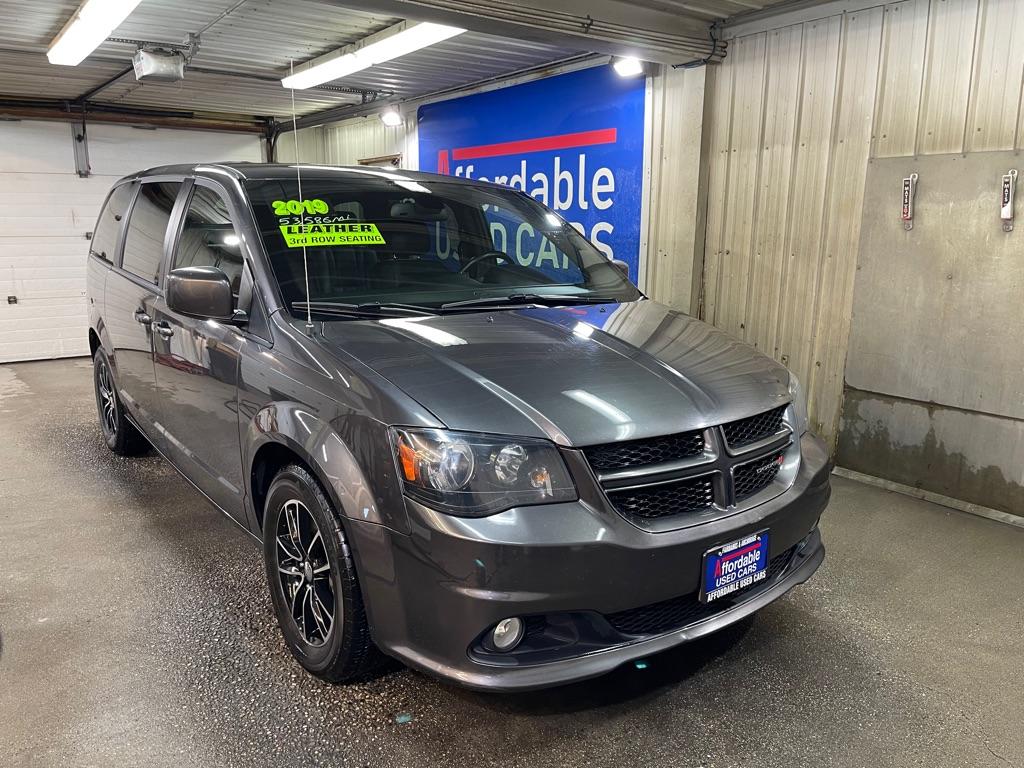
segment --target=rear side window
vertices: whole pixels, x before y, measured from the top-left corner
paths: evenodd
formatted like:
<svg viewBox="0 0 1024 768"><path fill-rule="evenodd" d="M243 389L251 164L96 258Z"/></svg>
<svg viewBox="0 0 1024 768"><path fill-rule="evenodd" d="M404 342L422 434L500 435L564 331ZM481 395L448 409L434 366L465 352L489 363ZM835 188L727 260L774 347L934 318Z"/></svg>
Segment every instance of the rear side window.
<svg viewBox="0 0 1024 768"><path fill-rule="evenodd" d="M115 260L118 235L120 230L121 222L129 204L134 185L127 182L115 188L108 197L105 205L100 214L90 245L90 254L111 263Z"/></svg>
<svg viewBox="0 0 1024 768"><path fill-rule="evenodd" d="M182 182L153 182L143 183L132 209L125 237L122 264L124 270L154 284L158 284L165 239L173 207Z"/></svg>

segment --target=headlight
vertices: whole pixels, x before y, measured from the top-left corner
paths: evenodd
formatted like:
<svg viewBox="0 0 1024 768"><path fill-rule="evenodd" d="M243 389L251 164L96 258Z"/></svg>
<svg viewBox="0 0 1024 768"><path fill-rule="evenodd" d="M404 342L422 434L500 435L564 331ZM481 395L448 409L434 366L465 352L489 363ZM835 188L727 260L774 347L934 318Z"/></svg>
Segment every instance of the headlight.
<svg viewBox="0 0 1024 768"><path fill-rule="evenodd" d="M516 506L576 500L577 492L559 452L552 444L541 440L497 437L432 429L410 429L393 427L391 435L400 474L406 495L434 509L460 516L483 516Z"/></svg>
<svg viewBox="0 0 1024 768"><path fill-rule="evenodd" d="M808 416L806 399L799 381L795 375L790 372L789 391L792 399L795 423L793 425L795 431L798 436L802 436L808 429Z"/></svg>

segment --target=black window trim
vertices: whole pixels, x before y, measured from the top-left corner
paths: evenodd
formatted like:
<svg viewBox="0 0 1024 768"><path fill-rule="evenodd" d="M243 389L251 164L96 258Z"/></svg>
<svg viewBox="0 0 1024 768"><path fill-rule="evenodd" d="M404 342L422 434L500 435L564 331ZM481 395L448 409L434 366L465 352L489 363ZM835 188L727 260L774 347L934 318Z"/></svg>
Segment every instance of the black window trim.
<svg viewBox="0 0 1024 768"><path fill-rule="evenodd" d="M128 213L133 205L137 189L130 191L126 208L119 221L111 258L103 258L93 247L100 222L114 194L119 188L133 185L137 181L134 179L118 181L111 188L105 197L89 242L88 257L96 260L108 268L117 268L120 262L121 249L123 242L124 231L128 217Z"/></svg>
<svg viewBox="0 0 1024 768"><path fill-rule="evenodd" d="M112 264L113 269L121 276L142 287L150 290L162 297L165 282L164 277L168 256L168 233L181 213L180 207L183 193L190 178L183 175L173 174L131 179L130 183L136 186L128 207L121 223L118 242L116 263ZM165 233L158 282L154 283L127 270L123 266L124 248L129 225L142 185L148 183L182 183L171 211L168 231Z"/></svg>
<svg viewBox="0 0 1024 768"><path fill-rule="evenodd" d="M235 231L241 238L240 246L243 262L243 269L247 269L252 283L252 300L254 304L259 303L265 322L266 336L254 332L248 325L234 326L238 332L272 348L273 342L266 302L262 295L257 264L250 244L244 236L245 229L241 217L246 211L240 210L230 191L220 181L200 176L186 177L175 207L175 215L173 232L169 231L160 278L161 293L174 262L174 258L184 225L195 187L199 186L207 188L218 194L227 206L228 214ZM181 317L165 305L164 310L176 317Z"/></svg>

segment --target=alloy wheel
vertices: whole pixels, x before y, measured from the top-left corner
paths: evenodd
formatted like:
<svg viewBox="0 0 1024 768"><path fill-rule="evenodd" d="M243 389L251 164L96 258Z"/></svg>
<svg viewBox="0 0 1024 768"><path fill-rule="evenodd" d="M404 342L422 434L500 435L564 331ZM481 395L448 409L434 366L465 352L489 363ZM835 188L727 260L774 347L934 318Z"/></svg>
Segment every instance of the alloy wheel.
<svg viewBox="0 0 1024 768"><path fill-rule="evenodd" d="M110 435L115 435L117 431L117 419L116 398L109 369L105 361L98 361L99 369L97 373L97 385L100 404L100 410L104 431Z"/></svg>
<svg viewBox="0 0 1024 768"><path fill-rule="evenodd" d="M336 603L331 577L331 567L323 537L317 523L304 503L296 498L282 504L276 535L277 571L291 617L306 643L315 647L324 645L330 636L335 621Z"/></svg>

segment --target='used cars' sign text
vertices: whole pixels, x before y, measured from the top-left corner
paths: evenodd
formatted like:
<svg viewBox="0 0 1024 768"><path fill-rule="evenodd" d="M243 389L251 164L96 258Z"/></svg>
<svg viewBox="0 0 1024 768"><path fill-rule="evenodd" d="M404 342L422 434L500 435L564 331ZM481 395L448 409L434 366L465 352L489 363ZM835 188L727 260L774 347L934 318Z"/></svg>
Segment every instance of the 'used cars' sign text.
<svg viewBox="0 0 1024 768"><path fill-rule="evenodd" d="M557 211L607 255L628 262L632 279L638 278L644 127L644 78L620 79L608 65L420 107L418 114L420 165L421 170L496 182L522 190ZM506 227L500 216L494 216L490 226L497 245L526 265L556 267L556 260L540 237L516 227Z"/></svg>

